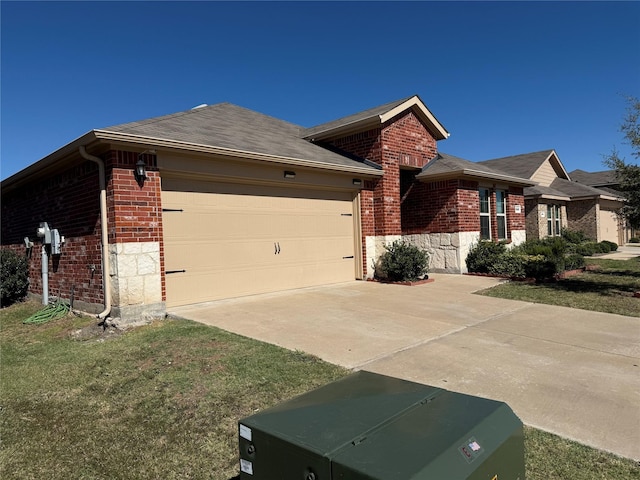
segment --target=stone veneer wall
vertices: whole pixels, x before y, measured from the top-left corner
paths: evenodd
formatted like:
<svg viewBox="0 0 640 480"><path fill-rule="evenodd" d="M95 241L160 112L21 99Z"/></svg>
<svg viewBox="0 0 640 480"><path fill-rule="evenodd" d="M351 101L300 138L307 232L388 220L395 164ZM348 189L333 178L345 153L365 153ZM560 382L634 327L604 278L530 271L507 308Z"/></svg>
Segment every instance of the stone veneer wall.
<svg viewBox="0 0 640 480"><path fill-rule="evenodd" d="M165 305L162 299L162 277L160 247L160 242L129 242L110 245L111 286L114 306L112 310L112 316L121 318L125 320L144 320L151 318L163 317L165 313Z"/></svg>

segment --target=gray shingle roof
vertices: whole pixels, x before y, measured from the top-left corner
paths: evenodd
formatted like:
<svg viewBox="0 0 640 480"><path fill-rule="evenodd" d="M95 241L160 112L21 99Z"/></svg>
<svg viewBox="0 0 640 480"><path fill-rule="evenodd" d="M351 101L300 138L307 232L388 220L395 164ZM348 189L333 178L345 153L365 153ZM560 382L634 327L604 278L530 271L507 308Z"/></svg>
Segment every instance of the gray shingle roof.
<svg viewBox="0 0 640 480"><path fill-rule="evenodd" d="M581 169L577 169L569 173L570 179L583 184L598 187L608 185L608 186L615 185L619 183L616 178L615 171L611 170L594 172L587 172Z"/></svg>
<svg viewBox="0 0 640 480"><path fill-rule="evenodd" d="M527 178L531 177L554 150L544 150L542 151L499 158L482 161L478 163L503 172L520 177Z"/></svg>
<svg viewBox="0 0 640 480"><path fill-rule="evenodd" d="M508 173L501 172L476 162L472 162L458 157L441 152L423 168L422 172L416 176L416 178L426 180L430 178L440 178L450 176L461 176L492 179L506 181L515 184L532 184L528 179L515 176Z"/></svg>
<svg viewBox="0 0 640 480"><path fill-rule="evenodd" d="M357 123L370 118L376 117L383 114L409 100L414 97L411 96L375 107L325 123L312 127L308 128L303 131L302 136L309 138L313 137L317 133L335 129L350 124Z"/></svg>
<svg viewBox="0 0 640 480"><path fill-rule="evenodd" d="M589 197L606 196L621 196L618 194L612 194L611 192L561 178L555 178L549 187L545 187L537 185L533 187L528 187L524 189L525 196L551 195L567 197L571 199L576 199Z"/></svg>
<svg viewBox="0 0 640 480"><path fill-rule="evenodd" d="M101 130L189 143L229 149L236 151L252 152L286 158L306 160L340 166L355 166L369 168L376 172L375 167L344 156L321 147L301 138L303 127L241 107L228 103L221 103L203 107L159 117L107 127Z"/></svg>

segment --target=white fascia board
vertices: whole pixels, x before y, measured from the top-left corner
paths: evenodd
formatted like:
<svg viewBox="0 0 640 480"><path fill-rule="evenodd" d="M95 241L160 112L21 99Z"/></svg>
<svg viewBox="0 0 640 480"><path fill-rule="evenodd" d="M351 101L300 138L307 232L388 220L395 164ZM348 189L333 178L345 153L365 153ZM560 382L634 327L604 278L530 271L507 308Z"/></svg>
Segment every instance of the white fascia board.
<svg viewBox="0 0 640 480"><path fill-rule="evenodd" d="M539 199L550 200L563 201L570 202L572 199L569 197L552 195L548 194L538 194L536 195L525 195L525 199L531 198L532 199Z"/></svg>
<svg viewBox="0 0 640 480"><path fill-rule="evenodd" d="M396 107L379 116L381 124L387 121L406 110L412 107L418 107L419 111L441 136L439 139L446 139L451 135L429 110L423 102L416 96L414 96Z"/></svg>
<svg viewBox="0 0 640 480"><path fill-rule="evenodd" d="M381 177L383 173L372 168L332 164L310 160L300 159L226 148L167 139L101 130L95 130L97 138L112 142L118 142L173 149L221 155L236 158L257 160L288 165L359 174L374 177Z"/></svg>
<svg viewBox="0 0 640 480"><path fill-rule="evenodd" d="M570 180L570 178L567 171L566 170L555 150L552 150L550 154L547 158L546 161L551 161L551 157L555 157L556 160L562 171L565 176L565 179Z"/></svg>

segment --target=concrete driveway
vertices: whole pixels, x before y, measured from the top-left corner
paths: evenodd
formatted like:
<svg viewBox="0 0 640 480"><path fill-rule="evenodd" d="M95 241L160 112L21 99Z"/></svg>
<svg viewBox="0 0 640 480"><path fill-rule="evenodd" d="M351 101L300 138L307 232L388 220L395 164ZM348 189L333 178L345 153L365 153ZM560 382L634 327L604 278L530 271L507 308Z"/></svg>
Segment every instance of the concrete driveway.
<svg viewBox="0 0 640 480"><path fill-rule="evenodd" d="M472 295L475 291L495 285L501 280L473 276L434 274L435 282L414 287L357 282L173 308L170 313L290 349L306 351L334 364L390 375L455 391L507 402L525 423L622 456L640 460L640 319L630 317Z"/></svg>

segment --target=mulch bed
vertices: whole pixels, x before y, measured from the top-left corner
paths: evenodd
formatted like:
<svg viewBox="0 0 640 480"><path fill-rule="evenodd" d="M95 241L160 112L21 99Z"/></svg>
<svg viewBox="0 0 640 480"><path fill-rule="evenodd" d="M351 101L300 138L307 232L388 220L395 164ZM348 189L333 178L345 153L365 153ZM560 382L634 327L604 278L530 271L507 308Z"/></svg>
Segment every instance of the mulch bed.
<svg viewBox="0 0 640 480"><path fill-rule="evenodd" d="M414 286L430 283L434 282L436 280L434 279L426 279L414 281L409 281L395 282L382 279L368 279L368 281L372 281L380 283L399 285Z"/></svg>

